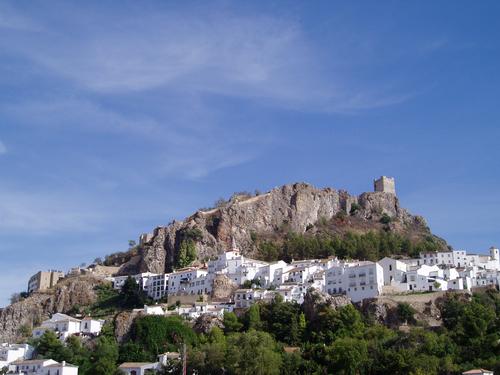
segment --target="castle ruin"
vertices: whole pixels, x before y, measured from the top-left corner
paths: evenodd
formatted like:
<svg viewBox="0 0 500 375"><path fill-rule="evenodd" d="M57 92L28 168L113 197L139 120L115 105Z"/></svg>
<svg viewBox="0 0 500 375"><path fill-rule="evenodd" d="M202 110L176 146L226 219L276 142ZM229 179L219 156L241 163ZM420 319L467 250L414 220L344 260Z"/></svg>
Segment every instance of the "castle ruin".
<svg viewBox="0 0 500 375"><path fill-rule="evenodd" d="M377 192L383 192L392 194L396 195L395 184L395 180L394 178L385 176L382 176L378 179L374 180L374 191Z"/></svg>

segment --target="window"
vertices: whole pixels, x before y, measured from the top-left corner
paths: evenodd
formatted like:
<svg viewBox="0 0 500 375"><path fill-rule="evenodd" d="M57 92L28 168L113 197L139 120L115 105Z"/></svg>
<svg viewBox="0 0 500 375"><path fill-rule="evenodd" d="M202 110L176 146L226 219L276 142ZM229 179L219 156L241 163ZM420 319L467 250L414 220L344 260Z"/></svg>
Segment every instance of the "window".
<svg viewBox="0 0 500 375"><path fill-rule="evenodd" d="M389 265L389 271L392 271L392 265Z"/></svg>

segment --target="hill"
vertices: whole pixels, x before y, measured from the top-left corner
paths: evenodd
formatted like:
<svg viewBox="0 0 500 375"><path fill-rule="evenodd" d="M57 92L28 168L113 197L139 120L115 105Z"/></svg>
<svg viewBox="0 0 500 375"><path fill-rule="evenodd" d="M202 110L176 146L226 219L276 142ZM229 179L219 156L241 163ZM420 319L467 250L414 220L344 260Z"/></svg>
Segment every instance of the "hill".
<svg viewBox="0 0 500 375"><path fill-rule="evenodd" d="M140 244L127 255L122 254L116 259L127 262L121 266L121 274L151 271L156 273L167 272L194 259L200 263L217 254L234 246L238 247L245 255L267 260L286 259L295 256L313 256L336 255L346 257L370 258L386 254L414 254L421 250L440 250L448 247L444 240L433 235L422 217L412 215L401 206L396 195L388 192L367 192L358 196L352 195L345 191L329 188L319 189L305 183L295 183L276 188L266 193L255 195L244 193L234 194L228 201L219 201L214 208L199 210L182 221L174 221L168 225L155 228L153 233L142 235ZM311 246L328 250L326 254L315 254L315 250L305 255L289 251L296 241L298 246ZM364 253L366 247L375 247L376 252ZM113 257L108 257L108 262L112 263ZM343 248L351 248L339 252Z"/></svg>

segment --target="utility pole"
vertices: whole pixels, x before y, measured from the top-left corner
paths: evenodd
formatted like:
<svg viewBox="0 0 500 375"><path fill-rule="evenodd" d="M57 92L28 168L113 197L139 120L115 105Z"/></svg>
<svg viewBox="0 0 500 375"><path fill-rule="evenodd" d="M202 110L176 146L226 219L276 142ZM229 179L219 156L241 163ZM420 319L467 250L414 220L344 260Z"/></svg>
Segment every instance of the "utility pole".
<svg viewBox="0 0 500 375"><path fill-rule="evenodd" d="M183 362L182 367L182 373L183 375L187 375L187 354L186 345L187 344L183 343L183 354L182 358Z"/></svg>

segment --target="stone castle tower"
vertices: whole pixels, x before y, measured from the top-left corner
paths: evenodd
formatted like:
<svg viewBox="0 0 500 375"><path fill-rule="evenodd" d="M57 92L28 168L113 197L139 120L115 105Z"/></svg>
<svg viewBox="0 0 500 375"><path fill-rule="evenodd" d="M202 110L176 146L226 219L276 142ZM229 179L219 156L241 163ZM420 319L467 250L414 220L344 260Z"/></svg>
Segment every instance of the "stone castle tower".
<svg viewBox="0 0 500 375"><path fill-rule="evenodd" d="M383 192L390 193L396 195L395 184L395 179L391 177L382 176L378 179L374 180L374 191L377 192Z"/></svg>

